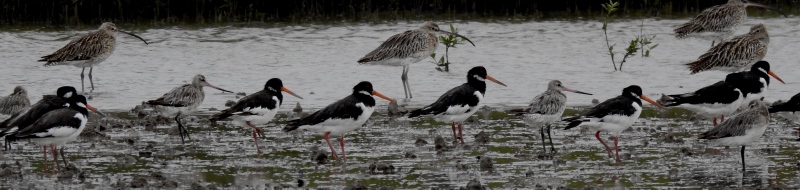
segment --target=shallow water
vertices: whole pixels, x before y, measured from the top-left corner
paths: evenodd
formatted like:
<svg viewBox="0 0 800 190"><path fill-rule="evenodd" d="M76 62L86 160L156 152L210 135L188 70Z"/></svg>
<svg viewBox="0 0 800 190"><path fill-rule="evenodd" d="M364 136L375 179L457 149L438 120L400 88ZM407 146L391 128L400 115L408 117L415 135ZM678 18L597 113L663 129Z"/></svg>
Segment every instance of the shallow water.
<svg viewBox="0 0 800 190"><path fill-rule="evenodd" d="M427 120L398 120L379 114L362 129L346 136L349 163L315 165L308 159L309 147L316 146L328 150L319 136L308 133L296 137L279 132L280 122L266 126L267 138L261 141L266 154L257 157L249 131L239 127L211 127L206 123L191 122L192 142L182 146L176 136L166 136L169 126L161 126L154 133L141 125L105 130L106 140L83 140L67 144L67 156L88 175L85 184L72 179L54 183L55 176L41 175L41 150L25 143L16 146L22 149L1 155L3 163L21 162L24 180L3 184L37 188L60 187L104 188L117 183L126 184L135 176L147 176L157 170L187 189L192 182L223 187L290 185L294 180L303 179L312 187L341 188L357 179L371 187L387 186L402 189L429 187L461 187L474 178L493 188L534 188L538 186L593 187L769 187L800 188L798 155L793 129L778 121L772 123L765 136L746 151L748 173L741 175L738 148L721 149L722 155L714 156L704 142L698 142L695 136L710 127L707 121L696 123L680 119L643 119L621 136L620 155L631 155L618 167L613 165L589 131L554 129L553 135L558 151L553 160L541 155L541 142L537 131L525 128L518 120L496 112L487 119L465 126L467 147L462 146L440 153L433 149L433 136L440 135L451 141L449 128ZM378 91L397 99L403 98L399 67L358 65L355 61L393 34L416 27L419 23L330 26L307 25L276 28L244 28L230 27L189 30L178 28L133 31L153 44L145 45L133 38L123 36L115 54L95 69L96 87L89 104L105 110L128 110L146 100L156 98L199 73L206 75L210 83L232 91L251 93L261 89L266 80L273 77L282 78L286 86L306 99L285 96L284 110L290 110L298 100L307 111L324 106L347 95L353 85L362 80L372 81ZM654 42L660 44L649 58L631 57L622 72L613 72L598 21L504 23L456 22L461 32L476 43L476 47L463 45L451 51L451 73L439 73L430 59L414 65L408 75L415 97L407 107L419 107L431 102L448 89L464 82L464 73L473 66L485 65L491 75L510 86L489 84L486 101L489 106L500 109L523 105L546 87L548 80L559 79L571 88L596 94L592 96L568 94L570 105L588 105L591 99L603 100L617 95L623 87L633 84L643 86L646 95L656 98L659 94L688 92L722 79L726 73L713 71L692 75L682 64L692 61L708 49L711 42L699 39L676 40L668 32L684 20L645 20L645 33L658 35ZM4 44L0 49L6 68L0 70L0 91L10 91L16 85L25 85L33 101L63 85L79 86L79 68L68 66L44 67L36 59L54 51L85 31L46 32L25 31L21 32L0 32ZM774 70L788 84L773 83L766 101L787 99L799 91L795 51L799 48L798 17L785 19L750 19L746 25L764 23L770 31L771 41L767 58ZM612 42L621 50L625 41L639 34L639 21L624 21L610 24ZM235 95L206 88L209 94L201 108L222 108L225 101L235 99ZM394 165L398 170L392 174L369 174L368 165L375 161ZM494 161L494 172L480 171L475 156L490 156ZM476 145L472 137L481 130L494 134L488 144ZM458 160L469 165L469 170L458 170L455 166ZM417 138L425 139L429 144L418 147L413 144ZM141 151L153 151L153 157L138 157ZM418 158L404 158L405 152L413 152ZM378 101L382 111L387 101ZM684 148L693 155L680 154ZM748 27L742 27L738 33L745 33ZM670 135L679 141L666 141Z"/></svg>
<svg viewBox="0 0 800 190"><path fill-rule="evenodd" d="M273 28L245 28L231 27L196 29L167 28L132 31L150 41L149 46L130 36L122 37L114 54L95 68L94 78L97 88L90 103L101 109L124 110L149 99L156 98L177 86L190 81L195 74L204 74L210 83L232 91L250 93L260 90L269 78L280 77L287 87L305 98L301 100L293 97L286 98L285 105L293 105L299 101L305 108L320 108L350 93L352 86L363 80L372 81L377 90L390 97L399 99L404 98L400 75L402 69L398 67L359 65L356 61L393 34L417 27L421 23L390 23L374 25L361 24L347 25L308 25ZM534 96L544 90L549 80L559 79L568 87L596 94L592 96L569 94L569 105L588 105L591 99L603 100L618 95L623 87L633 84L642 86L646 95L656 98L662 93L683 93L692 91L722 79L726 73L714 71L691 75L683 64L690 62L709 49L711 41L699 39L676 40L670 33L673 28L685 20L648 20L644 22L644 33L657 35L653 41L659 45L648 59L635 56L627 61L622 72L614 72L607 54L600 23L596 21L560 21L507 23L460 22L455 24L461 33L475 42L476 46L462 45L451 51L451 73L443 73L435 70L432 58L413 65L408 76L415 98L407 104L412 107L420 107L435 100L441 93L464 82L465 74L471 67L480 65L488 67L489 74L510 86L504 87L489 83L486 101L488 105L495 107L524 105ZM43 32L33 31L0 32L4 45L0 47L0 53L6 64L0 72L0 91L10 92L14 85L25 85L35 102L42 94L53 93L58 86L67 85L80 86L80 68L69 66L44 67L38 58L53 52L86 31ZM784 85L774 82L765 100L770 101L788 98L800 91L798 87L800 67L796 67L796 49L800 48L799 17L766 20L751 18L736 34L746 33L753 24L764 23L769 30L771 41L766 59L771 63L774 71L788 83ZM622 51L627 41L640 33L640 19L609 24L611 43L617 43L615 50ZM210 93L202 106L221 108L225 101L235 99L233 95L207 88ZM443 54L445 49L440 47L436 54ZM386 101L380 101L379 105L387 105Z"/></svg>

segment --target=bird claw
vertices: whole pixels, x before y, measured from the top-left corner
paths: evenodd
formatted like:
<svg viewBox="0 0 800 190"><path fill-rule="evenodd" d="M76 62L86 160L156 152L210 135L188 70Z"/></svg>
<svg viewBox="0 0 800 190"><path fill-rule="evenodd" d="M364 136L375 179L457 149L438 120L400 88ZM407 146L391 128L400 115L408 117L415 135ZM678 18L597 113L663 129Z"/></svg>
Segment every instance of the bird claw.
<svg viewBox="0 0 800 190"><path fill-rule="evenodd" d="M265 133L263 129L259 128L255 127L257 128L254 128L255 131L259 138L260 137L265 137L264 133Z"/></svg>

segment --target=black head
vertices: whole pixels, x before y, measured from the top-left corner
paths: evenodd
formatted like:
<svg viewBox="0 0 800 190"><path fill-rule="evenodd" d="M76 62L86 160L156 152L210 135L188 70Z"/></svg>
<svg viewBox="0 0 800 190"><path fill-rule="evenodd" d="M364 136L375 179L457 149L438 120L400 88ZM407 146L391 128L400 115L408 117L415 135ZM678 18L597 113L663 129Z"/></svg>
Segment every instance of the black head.
<svg viewBox="0 0 800 190"><path fill-rule="evenodd" d="M637 85L632 85L623 89L622 95L628 97L630 97L638 99L642 96L643 92L641 87Z"/></svg>
<svg viewBox="0 0 800 190"><path fill-rule="evenodd" d="M774 73L772 72L770 68L770 64L766 61L761 60L755 63L751 68L750 72L765 78L765 79L768 83L769 81L768 75L773 77L780 82L785 84L785 82L779 77Z"/></svg>
<svg viewBox="0 0 800 190"><path fill-rule="evenodd" d="M57 95L58 97L67 98L74 97L72 96L78 95L76 90L74 87L70 86L62 86L57 89ZM85 97L84 98L85 100Z"/></svg>
<svg viewBox="0 0 800 190"><path fill-rule="evenodd" d="M81 95L75 95L67 99L70 105L70 108L74 109L84 114L88 114L88 110L96 113L100 115L104 115L104 114L100 112L95 108L89 105L85 96Z"/></svg>
<svg viewBox="0 0 800 190"><path fill-rule="evenodd" d="M490 76L487 74L487 70L484 67L480 66L476 66L469 70L467 75L467 79L468 83L474 86L483 86L484 89L485 87L485 82L487 79L503 86L507 86L506 85Z"/></svg>
<svg viewBox="0 0 800 190"><path fill-rule="evenodd" d="M355 86L353 88L353 94L358 97L362 97L369 96L371 99L373 95L382 98L391 102L394 102L394 100L374 90L372 85L370 82L366 81L362 81Z"/></svg>
<svg viewBox="0 0 800 190"><path fill-rule="evenodd" d="M264 90L271 92L279 93L279 92L283 86L283 85L282 81L278 78L272 78L267 81L264 87Z"/></svg>

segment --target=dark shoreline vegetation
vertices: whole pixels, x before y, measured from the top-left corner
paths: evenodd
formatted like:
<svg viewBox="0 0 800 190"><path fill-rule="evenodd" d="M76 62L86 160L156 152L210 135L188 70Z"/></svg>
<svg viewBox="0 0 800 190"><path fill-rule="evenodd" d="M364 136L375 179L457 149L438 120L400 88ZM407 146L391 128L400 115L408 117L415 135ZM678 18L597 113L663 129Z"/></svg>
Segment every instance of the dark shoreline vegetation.
<svg viewBox="0 0 800 190"><path fill-rule="evenodd" d="M6 0L0 3L0 28L10 29L29 28L47 29L74 28L95 28L102 22L111 21L124 26L149 28L179 25L202 26L227 25L233 23L246 26L262 26L305 23L330 24L356 22L376 22L410 20L463 20L520 22L534 20L577 20L601 18L604 12L600 5L608 0L569 0L557 1L533 0L521 1L455 0L391 0L383 1L361 0L340 1L330 0L302 0L280 1L246 0L197 0L191 1L163 0ZM618 0L621 4L615 16L619 18L678 18L689 17L704 9L717 4L724 4L728 0ZM769 5L788 14L797 14L799 2L792 0L761 0L756 2ZM777 13L758 8L749 8L750 17L778 17Z"/></svg>

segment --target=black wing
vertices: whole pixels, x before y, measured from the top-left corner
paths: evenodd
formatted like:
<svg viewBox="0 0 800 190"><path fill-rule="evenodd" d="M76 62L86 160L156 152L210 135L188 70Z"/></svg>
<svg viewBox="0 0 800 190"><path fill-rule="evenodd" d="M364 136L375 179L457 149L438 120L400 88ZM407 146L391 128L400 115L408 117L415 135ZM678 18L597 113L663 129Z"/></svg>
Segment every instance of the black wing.
<svg viewBox="0 0 800 190"><path fill-rule="evenodd" d="M347 97L331 104L322 109L317 111L310 115L303 118L289 121L287 125L283 130L287 132L295 130L301 126L310 125L315 125L323 122L329 119L354 119L361 115L363 110L355 105L359 102L355 96L351 95Z"/></svg>
<svg viewBox="0 0 800 190"><path fill-rule="evenodd" d="M263 90L247 96L239 100L236 104L229 108L220 112L210 117L211 121L215 121L224 119L229 117L233 115L238 112L242 112L241 115L247 115L251 113L247 112L243 112L243 110L248 110L252 108L260 107L264 107L272 110L276 108L277 100L273 99L274 95L266 91Z"/></svg>
<svg viewBox="0 0 800 190"><path fill-rule="evenodd" d="M71 108L62 108L60 109L54 110L45 114L33 124L18 131L15 135L16 139L35 138L52 137L52 134L42 135L36 133L48 133L48 130L54 127L68 126L79 127L82 121L74 116L81 113Z"/></svg>
<svg viewBox="0 0 800 190"><path fill-rule="evenodd" d="M797 94L790 98L790 100L782 104L774 105L773 105L769 108L769 112L772 113L778 112L782 112L787 111L785 112L792 111L790 112L800 111L800 93Z"/></svg>
<svg viewBox="0 0 800 190"><path fill-rule="evenodd" d="M633 114L636 110L632 105L635 101L623 96L619 96L614 98L607 100L599 104L583 114L575 117L564 119L564 121L573 121L582 118L590 117L591 118L602 118L608 115L629 115Z"/></svg>
<svg viewBox="0 0 800 190"><path fill-rule="evenodd" d="M743 94L754 93L760 93L764 85L760 82L761 78L760 76L753 74L749 72L740 72L736 73L728 74L725 81L733 85L741 90ZM769 85L769 78L765 78L765 82Z"/></svg>
<svg viewBox="0 0 800 190"><path fill-rule="evenodd" d="M668 102L665 106L667 107L676 106L683 104L703 104L726 103L730 103L735 101L740 97L740 92L735 90L738 89L732 85L728 82L724 81L720 81L714 84L700 89L692 93L669 95L673 99Z"/></svg>
<svg viewBox="0 0 800 190"><path fill-rule="evenodd" d="M43 98L33 105L32 105L30 109L20 112L7 119L0 124L3 130L0 135L4 136L9 134L9 130L12 130L12 128L17 127L12 132L18 129L24 128L32 124L44 115L49 112L58 109L67 107L68 103L61 98L57 96L53 95L45 95Z"/></svg>
<svg viewBox="0 0 800 190"><path fill-rule="evenodd" d="M476 106L479 101L478 97L473 94L478 90L473 88L466 83L465 83L448 91L441 96L432 104L421 109L415 110L409 113L409 118L416 117L422 115L434 114L434 115L442 113L447 111L452 106L464 106L462 105Z"/></svg>

